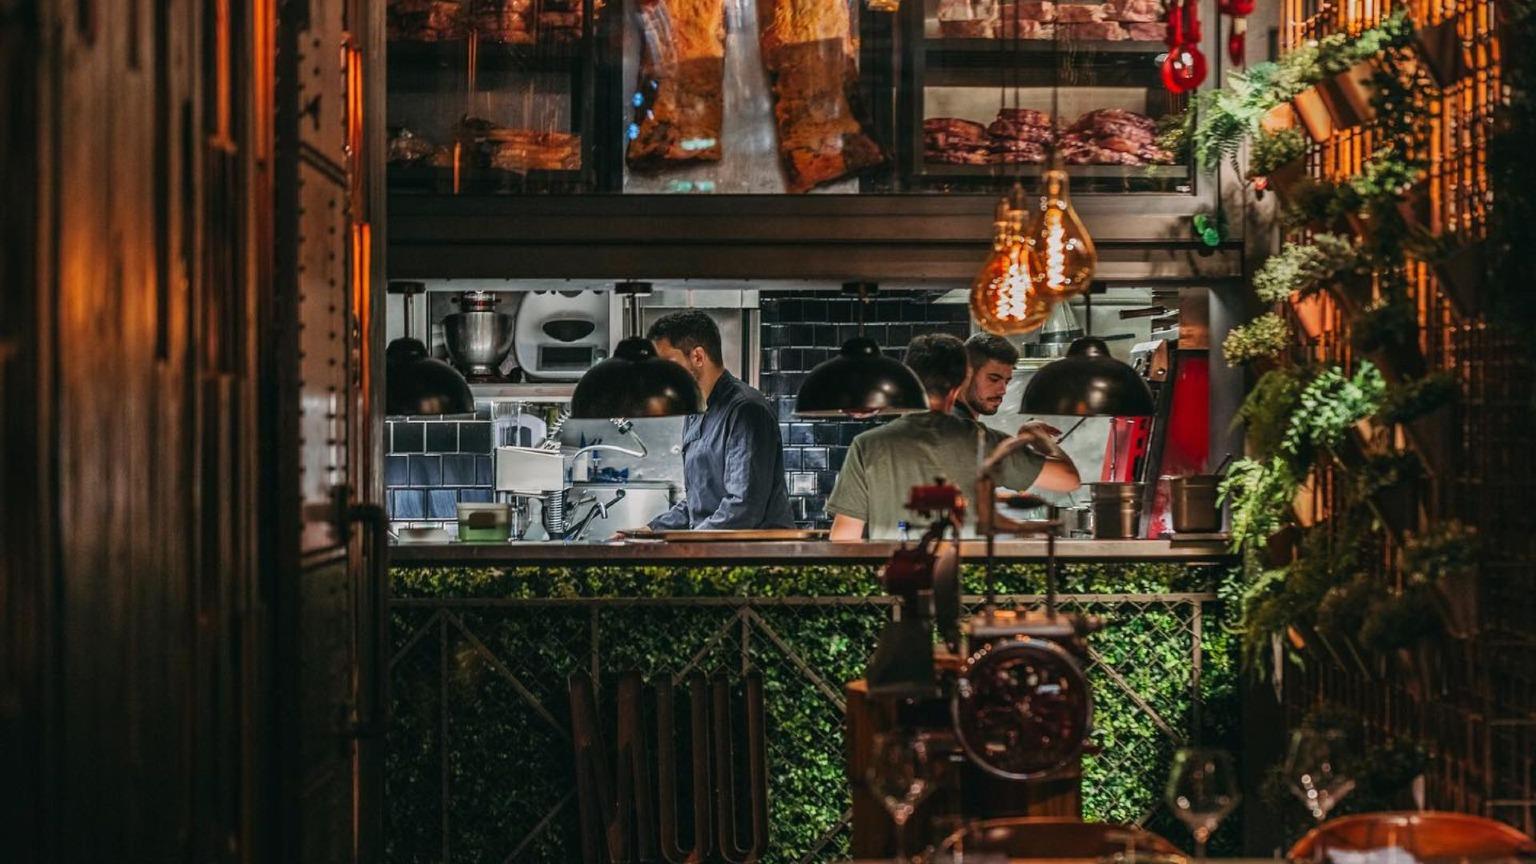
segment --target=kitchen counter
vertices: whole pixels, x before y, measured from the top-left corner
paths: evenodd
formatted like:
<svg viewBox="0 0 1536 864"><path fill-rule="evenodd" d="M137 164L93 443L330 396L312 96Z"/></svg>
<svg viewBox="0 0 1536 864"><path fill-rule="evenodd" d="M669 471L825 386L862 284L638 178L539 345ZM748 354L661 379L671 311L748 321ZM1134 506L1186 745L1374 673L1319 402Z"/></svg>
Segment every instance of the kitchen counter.
<svg viewBox="0 0 1536 864"><path fill-rule="evenodd" d="M391 563L404 566L461 565L512 566L545 563L570 564L574 563L745 562L850 562L877 563L888 558L899 544L887 541L871 542L791 541L675 543L656 541L627 541L608 543L552 543L544 542L474 543L410 543L391 546ZM1065 539L1057 541L1057 558L1063 561L1156 561L1217 564L1230 557L1226 541L1217 539L1129 540ZM1044 561L1047 543L1041 539L997 541L997 559L1017 562ZM973 563L985 555L985 541L969 540L962 544L962 556Z"/></svg>

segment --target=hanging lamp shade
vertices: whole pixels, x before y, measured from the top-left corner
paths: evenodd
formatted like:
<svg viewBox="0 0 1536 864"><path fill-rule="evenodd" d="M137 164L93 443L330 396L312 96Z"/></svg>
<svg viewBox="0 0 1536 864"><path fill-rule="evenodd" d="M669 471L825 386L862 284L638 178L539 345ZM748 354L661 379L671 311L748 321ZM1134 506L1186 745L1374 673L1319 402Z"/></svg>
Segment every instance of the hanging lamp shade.
<svg viewBox="0 0 1536 864"><path fill-rule="evenodd" d="M916 374L902 363L885 355L874 341L865 337L857 337L845 343L838 355L816 366L808 375L797 394L796 415L811 417L855 416L860 417L914 413L928 410L927 394Z"/></svg>
<svg viewBox="0 0 1536 864"><path fill-rule="evenodd" d="M426 347L421 341L411 337L402 337L391 342L386 348L386 414L394 416L473 414L474 400L465 377L449 364L430 356Z"/></svg>
<svg viewBox="0 0 1536 864"><path fill-rule="evenodd" d="M571 416L576 419L625 419L682 415L702 413L702 399L696 382L683 366L658 356L650 340L638 337L628 337L619 342L611 357L591 367L578 381L571 402Z"/></svg>
<svg viewBox="0 0 1536 864"><path fill-rule="evenodd" d="M1151 416L1155 410L1152 394L1145 381L1132 367L1114 358L1103 340L1086 336L1073 341L1065 356L1042 367L1030 380L1023 395L1020 413L1077 416L1113 416L1122 417Z"/></svg>

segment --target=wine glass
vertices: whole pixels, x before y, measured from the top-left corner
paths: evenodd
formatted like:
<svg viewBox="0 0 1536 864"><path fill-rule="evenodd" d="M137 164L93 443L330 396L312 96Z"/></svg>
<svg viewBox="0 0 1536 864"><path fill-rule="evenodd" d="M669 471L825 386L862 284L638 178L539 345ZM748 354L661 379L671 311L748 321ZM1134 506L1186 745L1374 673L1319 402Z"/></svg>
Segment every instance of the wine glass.
<svg viewBox="0 0 1536 864"><path fill-rule="evenodd" d="M1347 748L1347 737L1339 730L1299 729L1291 737L1287 758L1283 769L1291 790L1308 809L1315 820L1320 824L1326 819L1330 810L1355 787L1355 780L1343 770L1339 762Z"/></svg>
<svg viewBox="0 0 1536 864"><path fill-rule="evenodd" d="M1225 817L1236 807L1240 800L1236 775L1230 756L1224 751L1198 748L1182 748L1175 754L1165 796L1171 811L1188 826L1195 839L1196 861L1204 861L1207 841Z"/></svg>
<svg viewBox="0 0 1536 864"><path fill-rule="evenodd" d="M932 792L936 784L934 774L942 757L923 736L898 731L873 735L873 747L865 779L870 790L890 814L895 827L897 862L908 861L905 851L905 827L917 808Z"/></svg>

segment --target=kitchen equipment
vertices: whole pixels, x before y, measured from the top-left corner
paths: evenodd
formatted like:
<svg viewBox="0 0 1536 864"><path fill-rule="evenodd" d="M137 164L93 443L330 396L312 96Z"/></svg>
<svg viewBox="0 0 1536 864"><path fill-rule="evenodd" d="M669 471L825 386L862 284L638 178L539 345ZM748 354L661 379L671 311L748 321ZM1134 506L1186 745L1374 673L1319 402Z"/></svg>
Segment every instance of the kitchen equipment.
<svg viewBox="0 0 1536 864"><path fill-rule="evenodd" d="M592 523L599 518L608 519L613 506L627 498L627 492L623 487L610 486L607 493L601 496L592 492L578 493L574 488L530 497L538 508L539 520L547 539L572 542L587 538ZM585 505L591 506L584 514L578 517L574 515Z"/></svg>
<svg viewBox="0 0 1536 864"><path fill-rule="evenodd" d="M529 381L577 381L585 371L609 355L609 296L595 291L570 292L530 292L524 297L516 319L514 347L518 363Z"/></svg>
<svg viewBox="0 0 1536 864"><path fill-rule="evenodd" d="M464 542L507 542L511 537L511 506L505 503L462 503L457 504L457 514L459 529L459 541Z"/></svg>
<svg viewBox="0 0 1536 864"><path fill-rule="evenodd" d="M1098 539L1133 539L1138 538L1145 484L1137 482L1106 482L1091 484L1094 527L1094 537Z"/></svg>
<svg viewBox="0 0 1536 864"><path fill-rule="evenodd" d="M542 494L564 490L566 485L565 458L558 449L551 449L527 447L498 447L495 451L495 488L499 492Z"/></svg>
<svg viewBox="0 0 1536 864"><path fill-rule="evenodd" d="M1221 526L1221 513L1217 503L1218 487L1222 477L1214 474L1167 477L1170 495L1169 506L1174 530L1179 533L1202 533L1218 531Z"/></svg>
<svg viewBox="0 0 1536 864"><path fill-rule="evenodd" d="M595 500L606 501L612 498L615 491L625 491L624 497L607 506L606 511L593 518L586 531L589 539L605 539L617 532L644 528L654 518L672 507L674 500L673 485L665 481L632 481L625 483L576 482L572 484L572 494L579 498L589 496Z"/></svg>
<svg viewBox="0 0 1536 864"><path fill-rule="evenodd" d="M442 526L431 525L433 526L408 526L396 528L393 532L396 542L400 544L420 544L443 543L451 542L453 538Z"/></svg>
<svg viewBox="0 0 1536 864"><path fill-rule="evenodd" d="M494 293L482 291L466 291L457 300L461 311L447 316L443 319L444 336L448 353L454 365L471 378L492 379L500 376L500 366L513 347L515 316L497 312L497 298Z"/></svg>

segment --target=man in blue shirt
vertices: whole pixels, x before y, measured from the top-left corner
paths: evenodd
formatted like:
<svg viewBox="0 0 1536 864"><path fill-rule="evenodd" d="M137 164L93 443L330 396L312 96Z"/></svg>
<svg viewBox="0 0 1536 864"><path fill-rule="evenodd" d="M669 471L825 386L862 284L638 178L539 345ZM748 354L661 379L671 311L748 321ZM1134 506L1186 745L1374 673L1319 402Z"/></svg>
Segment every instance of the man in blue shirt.
<svg viewBox="0 0 1536 864"><path fill-rule="evenodd" d="M720 331L712 319L701 311L687 310L668 314L656 322L647 333L660 356L684 366L697 381L706 406L705 413L686 417L682 439L686 496L670 510L650 521L654 530L793 528L793 519L784 480L783 448L776 415L766 398L723 368Z"/></svg>

